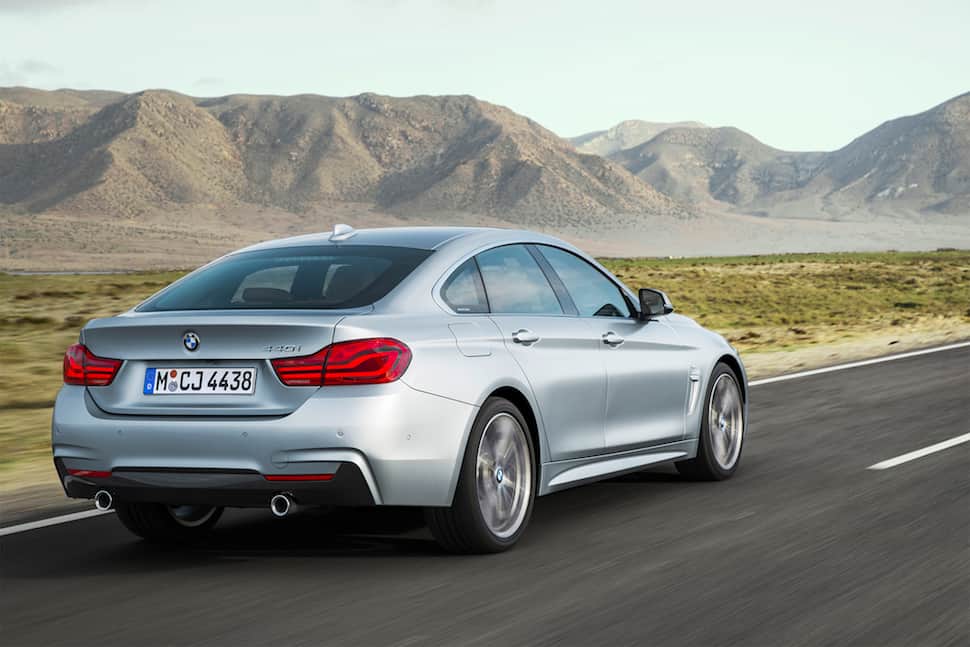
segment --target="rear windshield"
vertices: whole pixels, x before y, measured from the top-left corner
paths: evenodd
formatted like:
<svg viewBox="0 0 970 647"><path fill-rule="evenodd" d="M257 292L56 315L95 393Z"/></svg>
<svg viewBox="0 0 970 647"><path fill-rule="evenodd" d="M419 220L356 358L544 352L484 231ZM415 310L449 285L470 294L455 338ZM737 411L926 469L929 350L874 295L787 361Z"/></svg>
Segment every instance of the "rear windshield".
<svg viewBox="0 0 970 647"><path fill-rule="evenodd" d="M154 296L136 309L143 312L190 310L255 309L342 309L370 305L390 292L432 252L426 250L381 246L329 246L325 247L294 247L253 251L231 255L191 274Z"/></svg>

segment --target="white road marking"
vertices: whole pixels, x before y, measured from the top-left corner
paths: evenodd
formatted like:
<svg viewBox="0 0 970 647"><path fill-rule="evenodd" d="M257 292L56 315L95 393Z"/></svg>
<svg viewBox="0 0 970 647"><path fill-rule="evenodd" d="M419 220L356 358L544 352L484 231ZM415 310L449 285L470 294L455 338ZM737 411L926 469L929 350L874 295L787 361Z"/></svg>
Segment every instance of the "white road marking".
<svg viewBox="0 0 970 647"><path fill-rule="evenodd" d="M748 386L755 386L796 379L843 370L903 359L961 348L970 347L970 341L938 347L919 350L904 353L848 363L834 366L810 370L768 378L750 381Z"/></svg>
<svg viewBox="0 0 970 647"><path fill-rule="evenodd" d="M953 344L861 361L758 380L750 381L748 386L754 386L795 379L842 370L955 349L970 347L970 341ZM111 513L111 511L90 510L8 527L0 529L0 536L4 536L93 517ZM869 469L884 469L970 440L969 434L927 448L873 465Z"/></svg>
<svg viewBox="0 0 970 647"><path fill-rule="evenodd" d="M923 457L965 443L970 442L970 432L941 442L877 463L868 467L869 470L885 470Z"/></svg>
<svg viewBox="0 0 970 647"><path fill-rule="evenodd" d="M4 536L50 526L113 513L109 511L89 510L40 520L2 528L0 528L0 536Z"/></svg>

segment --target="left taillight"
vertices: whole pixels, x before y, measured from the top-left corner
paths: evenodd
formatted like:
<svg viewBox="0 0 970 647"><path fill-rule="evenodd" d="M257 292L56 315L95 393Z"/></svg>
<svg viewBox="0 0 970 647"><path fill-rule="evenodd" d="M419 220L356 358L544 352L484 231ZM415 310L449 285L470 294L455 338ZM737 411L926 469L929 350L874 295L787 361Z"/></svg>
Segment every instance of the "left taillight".
<svg viewBox="0 0 970 647"><path fill-rule="evenodd" d="M94 354L82 344L74 344L67 349L63 362L63 380L65 384L88 386L107 386L112 382L122 364L121 360L99 357Z"/></svg>
<svg viewBox="0 0 970 647"><path fill-rule="evenodd" d="M274 359L270 361L279 379L285 386L314 386L318 387L322 385L324 367L326 362L329 346L312 355L290 358Z"/></svg>
<svg viewBox="0 0 970 647"><path fill-rule="evenodd" d="M375 338L335 343L310 356L276 359L271 362L277 375L283 384L289 386L318 386L379 384L392 382L400 378L408 368L411 360L411 351L403 342L388 338Z"/></svg>

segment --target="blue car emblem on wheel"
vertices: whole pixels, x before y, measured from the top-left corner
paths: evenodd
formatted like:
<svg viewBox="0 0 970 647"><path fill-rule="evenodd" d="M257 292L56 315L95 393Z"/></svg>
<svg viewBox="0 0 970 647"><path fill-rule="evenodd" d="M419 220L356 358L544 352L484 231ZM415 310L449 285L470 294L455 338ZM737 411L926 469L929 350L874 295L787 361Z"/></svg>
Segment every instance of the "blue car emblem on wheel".
<svg viewBox="0 0 970 647"><path fill-rule="evenodd" d="M200 340L197 334L193 332L186 332L183 337L183 344L186 349L191 352L197 350L200 344Z"/></svg>

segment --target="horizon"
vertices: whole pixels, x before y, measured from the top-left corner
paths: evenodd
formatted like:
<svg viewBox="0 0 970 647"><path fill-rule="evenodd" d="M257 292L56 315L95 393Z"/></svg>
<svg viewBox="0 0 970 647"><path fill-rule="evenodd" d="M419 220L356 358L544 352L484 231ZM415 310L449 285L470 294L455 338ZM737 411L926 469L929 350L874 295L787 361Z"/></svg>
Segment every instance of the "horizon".
<svg viewBox="0 0 970 647"><path fill-rule="evenodd" d="M525 5L507 0L379 0L288 3L271 11L240 14L237 4L220 0L197 6L187 1L128 3L117 0L0 0L0 12L7 27L0 53L0 85L83 89L106 88L130 94L144 87L165 88L191 96L246 94L353 96L369 90L389 96L468 94L524 114L563 137L574 137L632 119L656 122L697 121L716 127L735 127L780 150L829 152L892 118L919 113L967 91L959 84L970 50L961 28L970 21L970 5L935 0L914 12L906 3L821 1L809 7L780 7L765 0L749 0L729 6L695 1L667 7L631 2L596 5L538 2Z"/></svg>
<svg viewBox="0 0 970 647"><path fill-rule="evenodd" d="M260 92L235 92L224 94L193 94L163 87L150 87L128 92L101 87L92 88L62 87L47 89L22 85L0 86L0 90L7 89L20 89L49 92L99 92L118 93L126 97L152 91L174 93L194 99L209 99L232 96L283 97L312 96L335 99L345 99L367 94L373 94L399 99L406 99L424 96L438 97L445 96L470 96L477 100L504 107L532 120L561 138L567 140L595 133L605 132L626 122L640 121L658 123L666 123L647 119L633 118L620 121L601 128L572 135L567 135L554 131L545 124L528 114L518 112L511 107L486 98L473 95L436 94L394 95L369 90L349 95L335 95L312 92L299 92L288 94L280 94ZM857 134L838 147L829 149L799 150L782 148L747 131L741 130L754 137L763 144L784 152L835 152L846 146L863 135L891 121L924 113L970 93L970 91L964 91L944 100L911 113L897 115L881 122ZM704 123L705 128L738 128L730 125L717 126ZM690 119L675 120L679 122L700 121Z"/></svg>

